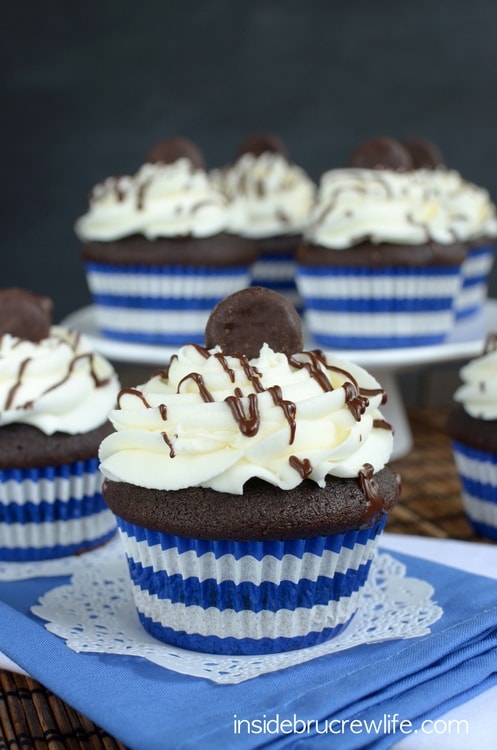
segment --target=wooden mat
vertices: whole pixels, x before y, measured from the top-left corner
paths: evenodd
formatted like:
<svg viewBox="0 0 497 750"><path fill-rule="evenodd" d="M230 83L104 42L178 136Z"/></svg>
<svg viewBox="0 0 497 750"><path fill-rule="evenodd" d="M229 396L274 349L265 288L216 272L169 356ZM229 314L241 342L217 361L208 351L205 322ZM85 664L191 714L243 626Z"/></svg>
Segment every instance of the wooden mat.
<svg viewBox="0 0 497 750"><path fill-rule="evenodd" d="M443 430L445 414L439 411L419 410L408 413L414 437L413 451L407 456L393 463L392 467L402 476L402 490L401 501L392 513L386 531L442 538L451 538L488 543L475 535L465 518L462 509L459 484L449 440ZM35 681L26 677L0 670L0 750L124 750L124 746Z"/></svg>
<svg viewBox="0 0 497 750"><path fill-rule="evenodd" d="M0 750L124 750L124 746L79 713L73 710L51 692L35 681L25 676L0 670Z"/></svg>
<svg viewBox="0 0 497 750"><path fill-rule="evenodd" d="M447 411L441 410L409 410L409 420L413 432L414 444L412 452L407 456L391 464L392 468L400 474L402 481L401 500L391 514L386 528L388 532L491 543L475 534L464 515L462 507L460 485L454 461L450 440L444 430Z"/></svg>

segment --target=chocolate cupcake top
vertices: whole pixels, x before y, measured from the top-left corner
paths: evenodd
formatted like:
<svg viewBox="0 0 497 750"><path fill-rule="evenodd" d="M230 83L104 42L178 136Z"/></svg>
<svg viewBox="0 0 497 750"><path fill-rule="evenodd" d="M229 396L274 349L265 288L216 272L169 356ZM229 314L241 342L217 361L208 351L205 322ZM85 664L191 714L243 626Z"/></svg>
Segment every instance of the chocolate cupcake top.
<svg viewBox="0 0 497 750"><path fill-rule="evenodd" d="M75 230L82 242L95 241L107 242L139 234L151 240L162 237L208 237L227 230L227 201L213 184L203 166L202 156L195 145L186 139L175 138L156 145L149 155L149 160L132 175L110 177L96 185L90 193L88 212L76 221Z"/></svg>
<svg viewBox="0 0 497 750"><path fill-rule="evenodd" d="M9 317L2 317L4 293L0 292L0 387L0 427L15 424L32 425L48 435L58 432L76 434L95 429L106 422L108 413L115 404L119 386L117 377L111 365L101 356L93 352L87 339L78 333L55 326L47 326L43 336L39 339L39 330L29 324L29 318L38 325L40 316L39 309L36 304L25 310L26 292L16 289L19 293L18 302L19 310L23 310L24 330L8 323ZM9 298L9 312L13 311L13 301ZM38 330L33 339L29 332L34 330Z"/></svg>
<svg viewBox="0 0 497 750"><path fill-rule="evenodd" d="M229 225L231 230L240 235L256 239L275 236L300 234L306 222L314 199L316 187L314 183L304 170L290 161L286 148L280 139L271 134L251 135L238 150L236 161L222 169L212 171L212 177L226 197L229 203Z"/></svg>
<svg viewBox="0 0 497 750"><path fill-rule="evenodd" d="M377 380L362 368L320 351L292 351L289 343L286 352L276 351L265 342L263 326L254 326L247 350L255 348L259 354L248 357L227 339L227 351L218 345L210 348L194 345L184 346L172 357L168 368L155 374L143 385L121 390L117 408L109 415L116 431L102 442L100 453L102 473L110 480L158 490L177 490L189 487L201 487L232 494L243 494L244 483L256 477L284 490L293 489L306 479L324 488L327 476L358 478L366 464L371 472L382 470L390 457L393 441L391 428L379 412L386 395ZM268 298L258 304L268 304L268 316L274 315L284 328L285 312ZM243 305L229 305L230 325L241 325L239 313L243 313ZM280 348L278 340L274 338L273 347ZM286 341L299 342L290 336Z"/></svg>
<svg viewBox="0 0 497 750"><path fill-rule="evenodd" d="M488 340L484 354L474 359L459 370L462 384L456 391L454 395L454 400L459 403L470 417L485 421L497 420L497 336L493 336Z"/></svg>
<svg viewBox="0 0 497 750"><path fill-rule="evenodd" d="M487 191L463 179L459 173L444 167L441 153L435 145L425 139L412 138L401 143L393 139L384 137L366 141L358 146L352 154L350 168L328 170L321 177L317 199L305 232L305 239L310 244L338 250L353 247L363 242L412 245L420 245L431 242L445 244L470 242L481 237L491 238L497 236L496 210Z"/></svg>

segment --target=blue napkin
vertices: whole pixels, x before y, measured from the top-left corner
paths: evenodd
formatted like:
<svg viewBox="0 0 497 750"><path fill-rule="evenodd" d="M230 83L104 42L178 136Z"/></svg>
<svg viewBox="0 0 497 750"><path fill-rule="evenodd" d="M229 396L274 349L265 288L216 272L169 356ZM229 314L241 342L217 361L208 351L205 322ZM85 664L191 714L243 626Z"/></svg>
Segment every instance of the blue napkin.
<svg viewBox="0 0 497 750"><path fill-rule="evenodd" d="M34 579L26 582L0 583L0 649L48 688L134 750L178 750L267 747L278 748L387 748L412 731L497 682L497 581L409 556L390 553L406 565L408 575L429 581L435 589L435 599L445 611L428 636L357 647L235 685L220 685L175 673L140 658L97 654L77 654L66 647L63 640L47 632L40 620L30 613L30 608L44 592L69 579Z"/></svg>

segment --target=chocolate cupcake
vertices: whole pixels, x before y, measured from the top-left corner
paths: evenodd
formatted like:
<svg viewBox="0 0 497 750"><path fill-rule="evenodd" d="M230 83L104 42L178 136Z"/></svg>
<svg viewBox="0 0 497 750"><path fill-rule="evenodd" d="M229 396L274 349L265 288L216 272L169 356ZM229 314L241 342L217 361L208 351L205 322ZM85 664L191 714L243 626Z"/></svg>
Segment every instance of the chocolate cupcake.
<svg viewBox="0 0 497 750"><path fill-rule="evenodd" d="M146 162L134 175L109 178L95 186L90 195L88 212L77 221L75 230L82 243L82 254L100 331L104 336L121 341L162 345L174 345L190 342L202 342L204 327L210 311L221 298L250 284L250 269L258 254L254 243L227 230L227 202L212 183L204 167L202 155L193 142L183 138L175 138L157 144L151 151Z"/></svg>
<svg viewBox="0 0 497 750"><path fill-rule="evenodd" d="M239 147L234 162L223 168L212 173L213 178L226 196L229 203L230 215L229 224L233 232L254 240L257 244L260 254L252 269L252 285L273 289L287 298L298 310L302 310L302 303L295 283L295 252L314 200L316 186L304 170L292 162L285 145L280 138L272 134L254 134L246 139Z"/></svg>
<svg viewBox="0 0 497 750"><path fill-rule="evenodd" d="M455 301L455 318L456 322L468 319L481 312L487 297L489 276L494 262L495 242L497 235L497 222L496 209L487 190L466 180L455 170L446 168L440 149L430 141L420 138L410 138L402 143L410 153L414 169L432 170L427 176L431 183L433 193L446 207L452 218L454 237L458 240L467 244L467 254L461 268L462 279L460 289Z"/></svg>
<svg viewBox="0 0 497 750"><path fill-rule="evenodd" d="M103 500L101 489L102 481L97 454L99 443L112 431L106 415L115 405L119 384L114 370L106 360L92 351L86 339L78 333L51 325L51 301L21 289L0 290L0 383L0 560L18 562L55 558L85 551L104 543L116 533L116 522Z"/></svg>
<svg viewBox="0 0 497 750"><path fill-rule="evenodd" d="M255 287L230 296L215 306L206 329L205 346L185 345L172 357L169 366L140 387L123 389L111 417L116 431L103 441L100 450L104 498L115 514L127 556L137 611L145 629L160 640L188 649L210 653L259 654L291 650L320 643L340 633L356 612L380 534L399 495L399 479L386 465L392 449L392 432L379 410L386 397L380 385L366 370L319 351L303 351L300 319L290 302L272 290ZM251 308L259 314L246 315Z"/></svg>
<svg viewBox="0 0 497 750"><path fill-rule="evenodd" d="M363 143L352 155L350 168L330 170L321 177L318 198L302 243L297 252L297 284L305 303L306 318L311 332L319 345L348 349L387 348L436 344L445 341L453 329L455 318L455 305L462 282L462 267L468 253L468 240L461 227L468 224L440 188L446 173L440 168L417 168L419 154L393 139L379 138Z"/></svg>
<svg viewBox="0 0 497 750"><path fill-rule="evenodd" d="M458 405L449 415L446 427L448 433L451 438L455 461L461 484L463 506L468 520L476 532L482 536L497 540L497 336L489 337L484 353L463 367L459 373L463 382L453 396Z"/></svg>

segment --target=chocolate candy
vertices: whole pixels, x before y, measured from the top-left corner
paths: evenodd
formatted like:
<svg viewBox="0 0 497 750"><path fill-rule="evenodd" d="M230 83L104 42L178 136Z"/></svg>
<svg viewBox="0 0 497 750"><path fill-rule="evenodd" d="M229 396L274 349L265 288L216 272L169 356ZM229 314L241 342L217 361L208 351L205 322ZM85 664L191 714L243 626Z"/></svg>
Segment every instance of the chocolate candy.
<svg viewBox="0 0 497 750"><path fill-rule="evenodd" d="M195 143L188 139L183 137L176 137L158 142L149 152L147 158L148 163L155 163L160 162L166 164L171 164L181 158L188 158L196 169L205 169L205 161L202 153Z"/></svg>
<svg viewBox="0 0 497 750"><path fill-rule="evenodd" d="M392 138L386 137L377 137L365 141L359 144L352 153L350 160L350 166L355 168L376 169L385 169L397 171L407 171L413 168L411 155L407 149L398 141Z"/></svg>
<svg viewBox="0 0 497 750"><path fill-rule="evenodd" d="M240 144L236 155L238 158L247 152L257 156L267 152L278 153L288 159L289 155L285 145L279 137L270 133L264 134L254 134L250 136Z"/></svg>
<svg viewBox="0 0 497 750"><path fill-rule="evenodd" d="M37 342L47 337L51 326L53 305L50 298L37 295L21 288L7 288L0 291L0 335L7 333L19 338Z"/></svg>
<svg viewBox="0 0 497 750"><path fill-rule="evenodd" d="M262 346L265 342L275 351L290 355L303 350L303 338L301 320L294 306L283 296L272 290L261 287L249 287L227 297L217 304L212 311L208 320L205 331L205 345L209 349L219 345L225 355L244 355L250 359L258 357Z"/></svg>
<svg viewBox="0 0 497 750"><path fill-rule="evenodd" d="M417 137L406 139L401 144L409 151L414 169L433 169L438 166L443 165L444 161L441 152L437 146L427 139Z"/></svg>

